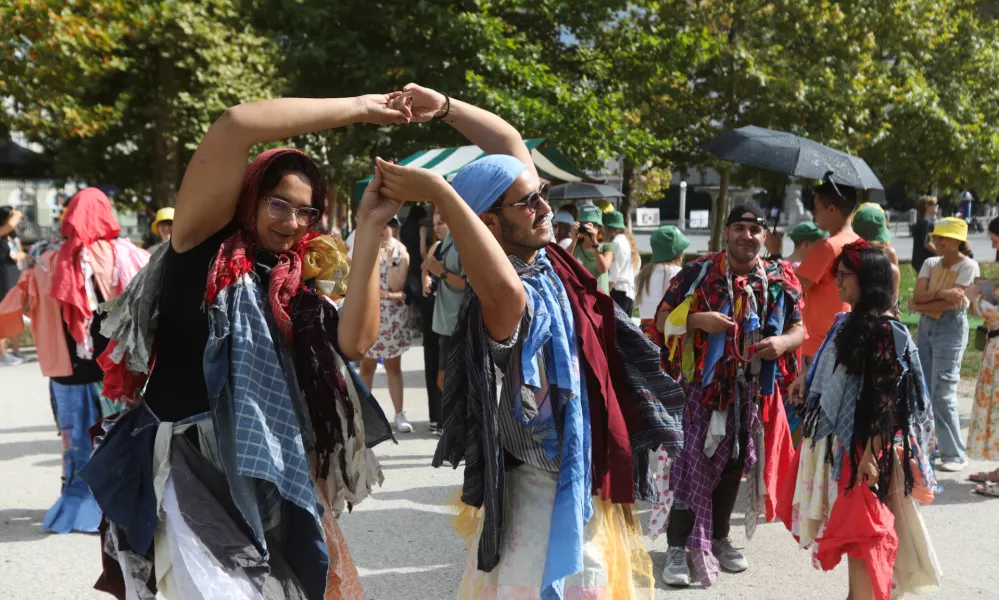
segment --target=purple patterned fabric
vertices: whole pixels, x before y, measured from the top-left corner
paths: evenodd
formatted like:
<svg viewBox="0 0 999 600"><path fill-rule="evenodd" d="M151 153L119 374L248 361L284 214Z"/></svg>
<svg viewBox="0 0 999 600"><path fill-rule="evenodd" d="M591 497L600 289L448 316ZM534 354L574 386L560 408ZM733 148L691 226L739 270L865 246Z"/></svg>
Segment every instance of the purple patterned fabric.
<svg viewBox="0 0 999 600"><path fill-rule="evenodd" d="M713 456L709 457L704 454L704 446L712 411L701 403L702 387L691 385L688 389L683 425L685 440L684 448L671 467L670 482L675 482L674 501L687 504L694 514L695 522L685 545L691 554L696 576L704 587L709 587L717 581L719 574L719 564L712 552L712 493L719 482L722 471L732 456L738 430L750 432L759 424L759 412L747 393L730 407L726 425L726 433ZM755 465L757 456L753 435L747 435L747 446L744 450L744 469L748 470ZM736 406L741 407L741 423L736 427Z"/></svg>

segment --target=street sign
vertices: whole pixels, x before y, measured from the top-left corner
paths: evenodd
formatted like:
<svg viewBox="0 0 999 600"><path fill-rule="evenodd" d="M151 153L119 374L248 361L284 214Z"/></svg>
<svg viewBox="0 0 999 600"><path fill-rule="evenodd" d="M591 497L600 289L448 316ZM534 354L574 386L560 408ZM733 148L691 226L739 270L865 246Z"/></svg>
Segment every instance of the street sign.
<svg viewBox="0 0 999 600"><path fill-rule="evenodd" d="M660 212L659 208L636 208L636 225L642 227L650 227L659 226L660 222Z"/></svg>

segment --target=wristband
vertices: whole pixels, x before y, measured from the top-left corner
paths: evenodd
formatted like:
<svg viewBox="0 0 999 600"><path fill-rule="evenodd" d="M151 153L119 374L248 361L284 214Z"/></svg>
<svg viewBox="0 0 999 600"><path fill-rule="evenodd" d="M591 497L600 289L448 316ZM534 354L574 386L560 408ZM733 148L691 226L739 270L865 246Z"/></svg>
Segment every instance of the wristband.
<svg viewBox="0 0 999 600"><path fill-rule="evenodd" d="M446 118L449 114L451 106L450 98L447 94L442 92L445 98L446 102L446 106L444 114L438 117L434 118L443 120L442 119Z"/></svg>

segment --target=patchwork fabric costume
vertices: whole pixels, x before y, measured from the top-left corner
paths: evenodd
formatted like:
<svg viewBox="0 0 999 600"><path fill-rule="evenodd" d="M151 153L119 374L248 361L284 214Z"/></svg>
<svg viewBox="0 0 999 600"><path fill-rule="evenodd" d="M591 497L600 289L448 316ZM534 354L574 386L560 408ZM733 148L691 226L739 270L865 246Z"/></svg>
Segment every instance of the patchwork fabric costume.
<svg viewBox="0 0 999 600"><path fill-rule="evenodd" d="M670 545L686 546L690 550L697 577L705 587L715 583L719 570L710 540L727 537L728 523L742 474L747 474L749 505L746 518L747 537L752 538L759 516L765 513L767 520L773 520L780 475L789 463L793 452L779 384L792 381L799 369L793 354L786 354L775 360L764 360L754 353L759 340L784 334L801 323L801 287L788 262L758 260L748 275L733 274L726 253L712 253L688 263L673 281L659 308L669 312L665 333L660 338L667 370L684 383L687 398L684 413L684 448L677 460L653 460L659 495L651 535L658 535L666 527ZM732 318L736 325L721 334L687 330L687 317L702 312L720 312ZM728 506L715 507L716 501Z"/></svg>

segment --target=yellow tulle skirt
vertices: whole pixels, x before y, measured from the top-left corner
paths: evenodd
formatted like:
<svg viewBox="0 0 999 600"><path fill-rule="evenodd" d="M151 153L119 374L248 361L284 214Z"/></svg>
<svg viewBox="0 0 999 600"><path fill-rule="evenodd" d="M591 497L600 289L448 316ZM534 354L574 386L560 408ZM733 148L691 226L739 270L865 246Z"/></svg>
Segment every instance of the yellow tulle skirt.
<svg viewBox="0 0 999 600"><path fill-rule="evenodd" d="M551 512L556 491L556 474L523 465L506 474L504 520L499 565L489 574L477 569L477 547L482 525L482 511L461 503L459 490L445 502L453 509L452 528L468 545L469 555L457 598L461 600L526 600L539 598L550 529ZM594 515L584 529L583 570L565 580L564 600L652 600L654 596L654 579L652 561L645 547L640 523L630 505L619 505L593 497Z"/></svg>

